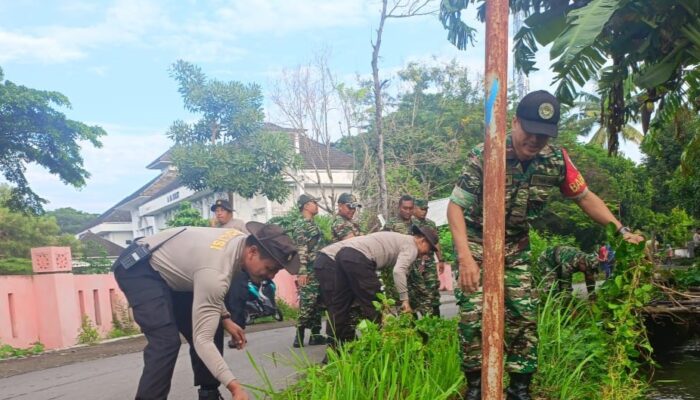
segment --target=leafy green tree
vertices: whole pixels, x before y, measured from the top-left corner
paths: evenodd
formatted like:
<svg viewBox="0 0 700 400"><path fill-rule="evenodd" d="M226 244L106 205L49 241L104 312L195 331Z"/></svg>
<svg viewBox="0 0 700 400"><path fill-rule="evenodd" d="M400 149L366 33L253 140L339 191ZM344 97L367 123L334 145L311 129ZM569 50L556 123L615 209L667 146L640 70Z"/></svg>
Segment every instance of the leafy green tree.
<svg viewBox="0 0 700 400"><path fill-rule="evenodd" d="M697 111L700 92L700 70L696 67L700 62L700 3L696 0L660 1L636 0L510 0L511 11L527 13L525 25L514 37L514 56L516 69L528 72L536 69L534 60L539 46L551 45L550 52L551 68L555 76L557 98L572 105L581 86L591 80L597 80L600 93L605 105L602 116L608 135L608 150L610 154L617 154L619 135L629 120L641 120L644 133L651 127L673 120L676 110L685 105ZM448 39L462 50L474 39L475 31L461 21L461 14L470 4L479 3L478 16L483 22L485 9L483 0L442 0L440 18L448 32ZM651 129L651 134L660 133L657 129Z"/></svg>
<svg viewBox="0 0 700 400"><path fill-rule="evenodd" d="M82 142L88 142L97 148L101 147L100 137L106 134L104 130L97 126L89 126L83 123L68 119L59 108L70 108L71 104L66 96L58 92L38 90L19 85L5 79L0 68L0 172L12 186L9 194L2 204L11 209L34 213L42 213L42 205L47 202L31 189L25 176L26 166L31 163L35 163L47 169L50 173L55 174L65 183L77 187L82 187L90 175L83 167L83 159L80 153Z"/></svg>
<svg viewBox="0 0 700 400"><path fill-rule="evenodd" d="M299 167L299 160L286 133L261 130L263 123L262 96L259 86L255 84L245 85L237 81L224 82L207 78L200 68L190 63L180 60L173 64L170 75L177 81L187 111L201 115L201 119L192 124L175 120L167 135L176 143L171 154L184 185L193 190L211 190L238 194L246 198L261 194L273 201L282 201L290 194L290 187L284 180L287 169Z"/></svg>
<svg viewBox="0 0 700 400"><path fill-rule="evenodd" d="M14 257L19 258L30 258L30 251L31 247L54 246L70 246L75 257L81 253L81 247L79 241L69 234L61 234L60 229L53 217L41 216L26 214L0 206L0 258ZM0 199L10 195L11 189L6 185L0 185Z"/></svg>
<svg viewBox="0 0 700 400"><path fill-rule="evenodd" d="M77 234L86 224L98 216L98 214L95 214L77 210L70 207L65 207L46 212L46 216L54 217L60 228L63 233Z"/></svg>
<svg viewBox="0 0 700 400"><path fill-rule="evenodd" d="M169 227L192 226L198 226L202 227L211 226L208 220L201 217L200 212L192 207L190 202L184 201L181 202L178 210L172 219L166 222Z"/></svg>

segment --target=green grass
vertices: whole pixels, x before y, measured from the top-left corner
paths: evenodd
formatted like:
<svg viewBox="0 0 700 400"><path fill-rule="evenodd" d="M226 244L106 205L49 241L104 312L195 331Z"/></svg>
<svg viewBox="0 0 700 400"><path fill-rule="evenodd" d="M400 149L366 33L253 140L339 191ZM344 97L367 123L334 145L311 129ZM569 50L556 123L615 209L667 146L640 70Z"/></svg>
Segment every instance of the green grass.
<svg viewBox="0 0 700 400"><path fill-rule="evenodd" d="M307 400L322 399L366 400L383 399L450 399L457 395L463 381L459 360L455 355L458 351L457 320L445 320L437 318L425 318L415 322L409 314L397 317L387 316L382 328L368 321L362 321L360 329L363 335L360 339L342 346L337 352L329 351L329 363L324 366L313 363L303 355L295 356L291 361L304 376L298 383L280 392L276 392L263 371L251 360L266 384L261 388L252 388L257 392L273 399L303 399Z"/></svg>
<svg viewBox="0 0 700 400"><path fill-rule="evenodd" d="M43 353L45 349L43 343L36 342L31 346L27 348L18 348L5 344L0 344L0 359L4 359L24 357Z"/></svg>

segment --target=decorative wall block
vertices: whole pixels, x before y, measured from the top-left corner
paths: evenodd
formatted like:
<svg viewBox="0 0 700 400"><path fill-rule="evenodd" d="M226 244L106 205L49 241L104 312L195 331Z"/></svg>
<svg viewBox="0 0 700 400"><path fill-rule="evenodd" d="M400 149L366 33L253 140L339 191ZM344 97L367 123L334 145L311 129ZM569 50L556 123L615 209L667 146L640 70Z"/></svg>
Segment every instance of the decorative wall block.
<svg viewBox="0 0 700 400"><path fill-rule="evenodd" d="M72 262L71 251L69 247L41 247L39 248L32 248L31 251L33 270L36 273L67 272L71 272L72 268Z"/></svg>

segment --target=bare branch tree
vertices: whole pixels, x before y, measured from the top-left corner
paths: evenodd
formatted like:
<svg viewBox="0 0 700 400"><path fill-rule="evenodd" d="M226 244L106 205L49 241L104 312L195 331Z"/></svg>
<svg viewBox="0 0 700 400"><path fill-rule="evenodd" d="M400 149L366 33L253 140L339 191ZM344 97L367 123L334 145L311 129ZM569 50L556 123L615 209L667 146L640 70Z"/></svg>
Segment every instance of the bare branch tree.
<svg viewBox="0 0 700 400"><path fill-rule="evenodd" d="M384 81L380 80L378 63L385 21L390 18L406 18L416 16L433 14L438 10L434 9L435 0L392 0L389 7L389 0L382 0L382 6L380 16L379 25L376 32L376 36L372 44L372 58L371 62L375 103L375 127L377 134L377 143L376 147L378 163L377 167L379 182L379 199L381 212L386 218L388 215L388 191L386 177L386 169L384 153L384 137L382 129L382 114L383 110L382 91L388 81Z"/></svg>

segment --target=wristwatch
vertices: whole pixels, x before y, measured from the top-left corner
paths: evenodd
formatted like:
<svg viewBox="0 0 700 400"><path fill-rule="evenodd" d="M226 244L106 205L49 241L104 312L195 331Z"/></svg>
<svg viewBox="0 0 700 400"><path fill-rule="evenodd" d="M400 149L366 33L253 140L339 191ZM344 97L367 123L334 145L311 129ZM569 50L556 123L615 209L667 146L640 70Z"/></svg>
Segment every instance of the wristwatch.
<svg viewBox="0 0 700 400"><path fill-rule="evenodd" d="M625 226L622 226L617 230L617 234L622 235L626 234L627 233L632 233L631 229L630 228Z"/></svg>

